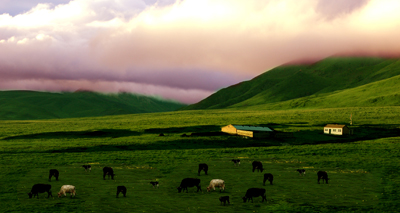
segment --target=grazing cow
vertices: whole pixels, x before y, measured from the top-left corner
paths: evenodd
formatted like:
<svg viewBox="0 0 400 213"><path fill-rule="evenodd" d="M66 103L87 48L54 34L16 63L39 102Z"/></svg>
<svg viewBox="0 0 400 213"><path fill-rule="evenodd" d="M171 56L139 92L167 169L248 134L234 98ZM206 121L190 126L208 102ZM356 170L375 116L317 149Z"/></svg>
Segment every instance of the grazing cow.
<svg viewBox="0 0 400 213"><path fill-rule="evenodd" d="M91 172L91 165L84 165L81 167L85 168L86 173L89 169L89 172Z"/></svg>
<svg viewBox="0 0 400 213"><path fill-rule="evenodd" d="M114 181L114 175L115 175L112 168L110 167L104 167L103 170L103 178L105 181L105 176L108 175L108 179L110 179L110 175L111 177Z"/></svg>
<svg viewBox="0 0 400 213"><path fill-rule="evenodd" d="M33 186L31 190L32 191L28 193L30 199L31 197L32 199L32 194L34 198L36 195L37 197L38 198L39 198L38 194L41 193L47 192L48 193L48 197L47 197L48 199L51 195L53 198L51 190L51 185L49 184L37 184L33 185Z"/></svg>
<svg viewBox="0 0 400 213"><path fill-rule="evenodd" d="M160 133L159 136L166 136L162 133Z"/></svg>
<svg viewBox="0 0 400 213"><path fill-rule="evenodd" d="M266 190L262 188L252 188L248 189L244 197L242 198L245 203L246 201L251 199L253 203L253 197L257 197L261 196L262 198L262 203L264 200L267 201L266 196Z"/></svg>
<svg viewBox="0 0 400 213"><path fill-rule="evenodd" d="M50 169L49 174L49 181L51 181L51 177L54 176L58 182L59 172L57 169Z"/></svg>
<svg viewBox="0 0 400 213"><path fill-rule="evenodd" d="M121 193L125 196L123 197L126 197L127 188L124 186L117 186L117 192L116 197L118 198L119 193Z"/></svg>
<svg viewBox="0 0 400 213"><path fill-rule="evenodd" d="M263 166L261 162L259 161L253 161L252 163L253 169L252 171L254 172L256 168L259 172L263 172L264 168L263 170Z"/></svg>
<svg viewBox="0 0 400 213"><path fill-rule="evenodd" d="M218 179L213 179L210 181L210 185L207 188L207 192L211 192L210 191L212 188L215 192L215 187L219 187L221 193L221 189L223 190L225 189L225 185L224 180Z"/></svg>
<svg viewBox="0 0 400 213"><path fill-rule="evenodd" d="M232 161L233 161L235 166L238 165L240 165L240 159L232 159Z"/></svg>
<svg viewBox="0 0 400 213"><path fill-rule="evenodd" d="M158 189L159 185L159 182L158 181L152 182L154 181L150 182L150 183L153 187L153 188L157 187Z"/></svg>
<svg viewBox="0 0 400 213"><path fill-rule="evenodd" d="M323 181L324 184L324 180L327 185L328 184L328 180L329 180L327 173L328 172L322 171L318 171L317 176L318 174L318 184L320 183L320 179L322 179Z"/></svg>
<svg viewBox="0 0 400 213"><path fill-rule="evenodd" d="M270 183L270 185L273 185L272 181L273 183L273 175L270 173L265 173L264 175L263 184L265 187L265 182L268 180Z"/></svg>
<svg viewBox="0 0 400 213"><path fill-rule="evenodd" d="M230 204L229 200L229 196L221 196L219 199L221 203L221 206L223 202L224 203L224 207L227 201L229 205Z"/></svg>
<svg viewBox="0 0 400 213"><path fill-rule="evenodd" d="M58 194L58 197L61 197L62 195L66 196L66 193L70 193L71 197L73 196L74 198L76 194L76 190L75 186L71 185L63 185L60 190Z"/></svg>
<svg viewBox="0 0 400 213"><path fill-rule="evenodd" d="M299 175L305 175L305 169L297 169L297 170L299 173Z"/></svg>
<svg viewBox="0 0 400 213"><path fill-rule="evenodd" d="M208 175L207 171L208 173L208 165L206 164L199 164L198 173L199 176L201 174L199 173L203 170L204 170L206 175Z"/></svg>
<svg viewBox="0 0 400 213"><path fill-rule="evenodd" d="M188 193L188 187L192 187L196 186L197 188L197 193L199 190L202 191L201 188L200 183L200 179L196 178L186 178L182 180L180 185L181 186L177 187L179 193L183 190L184 192L185 188Z"/></svg>

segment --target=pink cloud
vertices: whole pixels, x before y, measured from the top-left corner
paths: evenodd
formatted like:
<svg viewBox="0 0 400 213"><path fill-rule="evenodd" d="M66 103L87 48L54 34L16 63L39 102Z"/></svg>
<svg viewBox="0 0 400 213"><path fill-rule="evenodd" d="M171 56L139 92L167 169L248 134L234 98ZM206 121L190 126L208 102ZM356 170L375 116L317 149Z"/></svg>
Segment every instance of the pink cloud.
<svg viewBox="0 0 400 213"><path fill-rule="evenodd" d="M208 1L186 0L173 3L167 1L152 5L140 0L132 1L105 1L75 0L66 4L55 6L41 4L25 13L14 16L6 14L0 15L0 80L0 89L13 89L17 88L47 90L67 90L72 91L82 88L107 92L114 92L122 90L179 99L187 103L197 102L216 90L251 78L267 70L284 63L301 59L318 59L340 53L362 53L368 55L399 55L400 45L397 41L400 36L400 2L388 0L329 1L323 0L294 1L288 0L276 0L264 1L254 0L244 1L218 0ZM13 81L18 87L8 83Z"/></svg>
<svg viewBox="0 0 400 213"><path fill-rule="evenodd" d="M331 19L337 18L344 15L350 14L356 10L358 9L362 9L362 7L366 6L369 1L370 0L337 0L333 1L327 0L319 0L317 5L316 7L316 11L326 18Z"/></svg>
<svg viewBox="0 0 400 213"><path fill-rule="evenodd" d="M184 103L194 103L203 98L211 95L213 91L202 90L198 89L184 89L174 88L149 84L125 82L103 81L77 80L10 80L4 81L0 80L0 90L26 90L49 91L56 91L73 92L78 90L91 91L95 91L103 93L115 93L124 92L139 93L145 95L164 98L162 99L175 100Z"/></svg>

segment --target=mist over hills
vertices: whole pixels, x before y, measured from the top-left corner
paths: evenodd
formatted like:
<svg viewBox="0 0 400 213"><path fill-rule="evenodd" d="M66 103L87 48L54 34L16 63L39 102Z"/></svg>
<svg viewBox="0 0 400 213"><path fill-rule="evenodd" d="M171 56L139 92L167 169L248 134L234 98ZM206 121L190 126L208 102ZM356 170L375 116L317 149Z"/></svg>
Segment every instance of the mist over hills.
<svg viewBox="0 0 400 213"><path fill-rule="evenodd" d="M67 92L58 93L31 91L0 91L0 120L19 120L42 119L64 118L83 117L129 114L174 111L186 105L185 104L151 97L127 93L109 94L104 94L87 91Z"/></svg>
<svg viewBox="0 0 400 213"><path fill-rule="evenodd" d="M258 109L278 109L311 108L351 107L362 106L389 106L400 105L400 88L398 85L400 77L400 59L390 59L366 57L334 57L327 58L312 64L298 65L286 65L274 68L252 79L220 90L203 100L195 104L182 108L184 110L207 109L243 108Z"/></svg>
<svg viewBox="0 0 400 213"><path fill-rule="evenodd" d="M87 91L65 92L57 93L30 91L0 91L0 120L18 120L64 118L101 116L172 111L177 110L216 109L227 109L278 110L283 109L306 108L364 107L383 106L400 106L400 59L396 58L389 59L366 57L332 57L310 64L295 65L291 64L277 67L262 74L252 79L220 90L200 102L188 106L181 103L145 96L127 93L111 94L104 94Z"/></svg>

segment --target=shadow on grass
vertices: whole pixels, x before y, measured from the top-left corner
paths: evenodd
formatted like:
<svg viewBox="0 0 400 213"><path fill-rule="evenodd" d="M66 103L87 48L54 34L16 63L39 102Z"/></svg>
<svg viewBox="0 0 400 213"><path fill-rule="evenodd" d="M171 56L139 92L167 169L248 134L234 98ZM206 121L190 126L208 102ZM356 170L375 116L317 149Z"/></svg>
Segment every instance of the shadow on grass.
<svg viewBox="0 0 400 213"><path fill-rule="evenodd" d="M55 153L78 152L93 152L116 151L122 151L145 150L168 150L191 149L201 149L224 148L238 148L253 147L274 146L278 146L281 142L273 139L267 140L257 140L247 139L239 137L229 136L221 136L215 140L211 140L203 139L203 137L188 138L184 138L179 140L167 141L156 141L151 143L145 144L140 144L134 143L127 145L102 145L87 147L76 147L63 149L51 150L43 151L46 152Z"/></svg>
<svg viewBox="0 0 400 213"><path fill-rule="evenodd" d="M104 138L109 137L113 138L131 136L136 136L141 135L141 133L129 130L119 129L100 129L102 130L90 131L77 131L55 132L50 132L24 135L14 136L3 138L3 140L26 139L51 139L70 138L74 139L81 138Z"/></svg>
<svg viewBox="0 0 400 213"><path fill-rule="evenodd" d="M149 133L153 133L157 134L162 133L177 133L200 132L216 132L221 130L221 128L220 126L212 125L201 125L203 126L198 126L180 127L162 128L158 128L146 129L144 132L148 134Z"/></svg>
<svg viewBox="0 0 400 213"><path fill-rule="evenodd" d="M246 138L226 134L222 135L198 137L194 136L182 137L178 139L164 141L161 137L155 137L154 142L142 143L136 143L133 141L128 141L123 144L115 144L78 147L60 148L49 150L25 151L28 152L63 153L76 152L93 152L116 151L147 150L168 150L191 149L235 148L259 147L295 145L314 144L339 143L345 143L358 141L400 136L400 129L394 128L386 128L368 127L365 126L357 128L353 127L354 135L340 136L323 134L322 130L310 130L294 132L293 137L285 138L274 138L258 139ZM44 138L50 138L69 137L74 138L97 137L121 137L126 136L139 135L140 133L128 130L103 130L94 131L40 133L42 134L27 135L15 137L11 137L11 139ZM174 131L187 131L187 128L167 128L161 130ZM153 129L150 131L156 131L161 129ZM216 126L209 126L210 129Z"/></svg>
<svg viewBox="0 0 400 213"><path fill-rule="evenodd" d="M391 125L386 126L380 125L379 127L363 126L354 128L350 128L354 131L354 135L345 135L341 136L337 135L329 135L323 133L323 129L319 130L310 130L294 132L295 140L294 144L298 145L309 144L315 144L338 143L344 143L360 141L368 140L372 140L382 138L395 137L400 136L400 129L395 128Z"/></svg>

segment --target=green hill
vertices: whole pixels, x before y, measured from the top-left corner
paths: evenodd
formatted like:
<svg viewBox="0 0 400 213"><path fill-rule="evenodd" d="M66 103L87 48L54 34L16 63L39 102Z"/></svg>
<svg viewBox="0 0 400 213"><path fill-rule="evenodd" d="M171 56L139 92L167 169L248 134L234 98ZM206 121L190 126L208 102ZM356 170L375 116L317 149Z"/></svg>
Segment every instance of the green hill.
<svg viewBox="0 0 400 213"><path fill-rule="evenodd" d="M277 110L286 109L302 108L315 109L345 107L367 107L390 106L400 106L400 75L354 88L327 93L320 95L313 95L305 97L275 103L259 104L252 104L252 101L256 101L258 96L233 106L231 107L236 107L257 110L266 109L270 110L273 109ZM243 106L247 104L247 108Z"/></svg>
<svg viewBox="0 0 400 213"><path fill-rule="evenodd" d="M377 82L400 75L400 59L366 58L344 58L336 57L334 58L328 58L311 65L298 65L282 66L275 68L260 75L249 81L247 81L222 89L205 99L196 104L190 105L184 108L185 110L200 109L215 109L245 107L256 108L264 107L265 109L283 107L286 109L302 107L314 108L315 107L340 107L347 103L346 107L376 105L376 101L368 100L372 97L378 98L383 95L379 91L383 90L393 95L385 97L385 101L379 101L380 104L398 105L397 95L399 90L391 90L397 87L391 82L397 80L393 79L385 83L386 82ZM375 89L365 92L369 87L360 87L374 82L379 83L372 86L380 89ZM334 96L333 95L340 91L345 93ZM308 99L308 104L301 103ZM345 101L345 98L349 98L353 100ZM310 102L309 99L313 99L316 102ZM356 97L359 101L353 101ZM346 94L346 96L341 97L339 96Z"/></svg>
<svg viewBox="0 0 400 213"><path fill-rule="evenodd" d="M114 94L109 95L91 92L82 92L68 93L70 92L57 93L28 91L0 91L0 120L17 120L40 119L87 117L111 115L131 114L140 113L163 112L176 110L186 105L181 103L162 100L156 98L126 93Z"/></svg>

